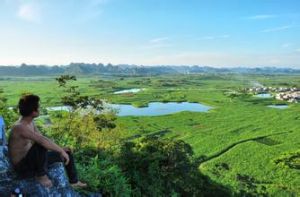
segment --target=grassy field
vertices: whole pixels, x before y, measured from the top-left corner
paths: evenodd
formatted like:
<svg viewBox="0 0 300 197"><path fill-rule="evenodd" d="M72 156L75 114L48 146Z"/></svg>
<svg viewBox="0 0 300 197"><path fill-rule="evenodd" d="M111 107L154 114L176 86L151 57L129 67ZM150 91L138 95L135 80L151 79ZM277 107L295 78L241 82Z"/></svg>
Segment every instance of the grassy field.
<svg viewBox="0 0 300 197"><path fill-rule="evenodd" d="M214 180L235 190L240 189L262 193L266 193L271 196L300 196L300 104L288 104L289 108L282 110L265 107L270 104L285 103L271 98L267 99L257 98L250 95L240 94L230 97L231 92L241 92L245 88L258 83L268 86L295 86L300 87L300 76L288 75L277 76L269 75L265 76L259 75L198 75L181 75L146 77L128 77L80 76L74 84L79 86L80 92L84 95L94 95L113 103L121 103L132 104L139 107L144 106L153 101L160 101L164 102L173 101L177 102L184 101L206 104L214 108L207 113L183 112L161 116L149 116L139 117L135 116L119 117L116 124L123 132L123 138L132 138L145 135L157 135L170 138L181 139L192 145L196 156L199 160L199 169ZM62 92L58 87L53 77L29 77L25 78L8 77L0 80L0 86L8 100L9 106L15 106L19 96L22 92L31 92L41 96L43 106L53 106L61 104L59 98ZM145 90L138 93L112 94L116 91L131 88L145 88Z"/></svg>

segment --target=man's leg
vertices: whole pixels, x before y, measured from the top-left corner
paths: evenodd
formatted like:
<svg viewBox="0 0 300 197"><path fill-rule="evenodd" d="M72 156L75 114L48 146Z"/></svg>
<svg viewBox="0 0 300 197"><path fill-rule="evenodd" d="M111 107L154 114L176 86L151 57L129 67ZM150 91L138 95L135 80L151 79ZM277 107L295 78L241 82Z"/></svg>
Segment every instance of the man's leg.
<svg viewBox="0 0 300 197"><path fill-rule="evenodd" d="M69 156L69 160L70 158L68 165L65 166L66 171L69 179L69 181L71 184L79 182L78 181L77 171L76 169L74 159L72 153L70 151L66 151ZM64 162L62 158L59 153L50 151L52 152L48 152L48 165L49 165L56 162Z"/></svg>
<svg viewBox="0 0 300 197"><path fill-rule="evenodd" d="M47 167L48 169L47 162L47 149L40 145L35 143L33 146L31 158L29 155L29 159L33 159L31 160L35 159L34 163L35 167L34 165L36 171L35 175L38 177L45 176L47 173Z"/></svg>
<svg viewBox="0 0 300 197"><path fill-rule="evenodd" d="M16 172L22 177L29 177L29 175L34 176L42 176L46 174L47 166L47 161L46 163L47 157L47 153L46 155L47 150L41 146L37 144L34 144L29 150L26 155L15 167Z"/></svg>
<svg viewBox="0 0 300 197"><path fill-rule="evenodd" d="M52 183L51 182L47 176L47 149L46 149L42 146L36 143L32 145L25 157L15 167L16 172L22 177L20 178L25 178L35 176L38 181L42 184L47 187L51 187Z"/></svg>

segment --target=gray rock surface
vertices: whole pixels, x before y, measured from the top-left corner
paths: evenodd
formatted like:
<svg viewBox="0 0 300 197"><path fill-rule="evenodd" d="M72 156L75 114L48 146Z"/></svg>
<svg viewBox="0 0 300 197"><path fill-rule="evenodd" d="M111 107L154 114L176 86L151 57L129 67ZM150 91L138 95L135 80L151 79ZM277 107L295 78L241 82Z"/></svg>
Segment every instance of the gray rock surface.
<svg viewBox="0 0 300 197"><path fill-rule="evenodd" d="M19 188L26 196L49 197L47 196L72 197L79 197L80 195L71 188L66 177L64 173L64 168L62 163L55 163L49 167L49 178L53 181L53 186L49 189L44 187L34 179L27 179L19 180L15 178L13 174L9 169L5 170L2 170L1 175L2 173L2 178L0 182L0 196L10 196L11 191L16 188Z"/></svg>

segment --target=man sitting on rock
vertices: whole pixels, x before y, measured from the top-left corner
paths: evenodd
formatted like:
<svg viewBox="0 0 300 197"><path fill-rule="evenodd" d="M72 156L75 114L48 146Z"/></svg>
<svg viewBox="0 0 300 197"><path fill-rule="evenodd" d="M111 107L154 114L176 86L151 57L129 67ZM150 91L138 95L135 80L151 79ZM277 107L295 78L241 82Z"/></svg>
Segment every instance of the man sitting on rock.
<svg viewBox="0 0 300 197"><path fill-rule="evenodd" d="M73 157L69 148L62 148L40 133L34 123L33 119L39 116L39 97L35 95L24 95L19 101L18 107L21 117L13 126L10 134L8 147L9 151L9 157L17 174L21 178L35 177L36 180L46 187L51 187L52 183L47 175L48 165L49 165L55 162L64 162L66 171L71 185L75 187L84 187L87 185L79 181L77 175Z"/></svg>

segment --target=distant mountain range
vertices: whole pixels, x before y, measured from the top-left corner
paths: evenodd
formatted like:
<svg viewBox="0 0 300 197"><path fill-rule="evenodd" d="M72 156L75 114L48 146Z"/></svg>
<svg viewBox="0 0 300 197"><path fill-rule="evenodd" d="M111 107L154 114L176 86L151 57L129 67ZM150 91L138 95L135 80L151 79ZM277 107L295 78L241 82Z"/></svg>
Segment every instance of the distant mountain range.
<svg viewBox="0 0 300 197"><path fill-rule="evenodd" d="M174 66L170 65L166 66L162 65L156 66L142 66L121 64L117 65L107 64L108 65L100 64L72 63L68 65L55 66L37 65L31 65L23 64L19 66L0 66L0 76L39 76L60 75L64 74L75 75L113 75L146 76L152 75L173 74L185 74L208 73L226 73L249 74L300 74L300 69L287 68L267 67L261 67L253 68L243 67L223 68L219 68L204 66Z"/></svg>

